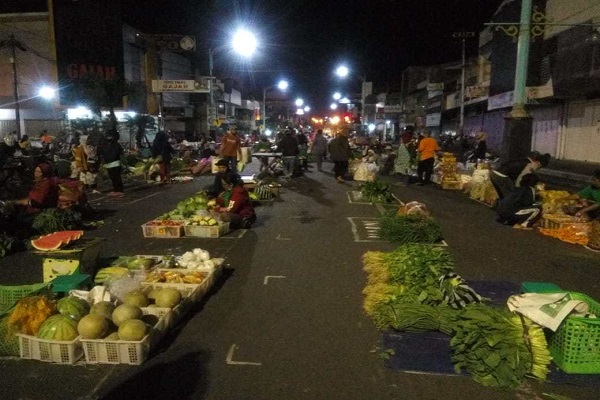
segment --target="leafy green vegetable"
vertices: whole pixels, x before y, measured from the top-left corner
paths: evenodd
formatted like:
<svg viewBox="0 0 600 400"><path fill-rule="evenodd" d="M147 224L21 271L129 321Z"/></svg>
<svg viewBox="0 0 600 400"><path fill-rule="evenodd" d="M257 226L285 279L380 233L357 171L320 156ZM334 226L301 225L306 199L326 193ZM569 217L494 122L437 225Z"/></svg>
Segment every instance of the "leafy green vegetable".
<svg viewBox="0 0 600 400"><path fill-rule="evenodd" d="M380 238L390 242L405 243L438 243L443 239L441 228L437 222L431 218L420 215L398 215L393 212L388 212L381 216L379 223L379 229L378 233Z"/></svg>
<svg viewBox="0 0 600 400"><path fill-rule="evenodd" d="M378 180L368 181L360 185L360 189L363 196L368 202L379 203L390 203L394 201L394 198L391 191L391 184Z"/></svg>
<svg viewBox="0 0 600 400"><path fill-rule="evenodd" d="M82 218L81 213L69 209L65 210L52 208L51 209L47 209L40 212L34 217L32 227L37 230L42 234L47 234L59 231L76 229L82 225Z"/></svg>
<svg viewBox="0 0 600 400"><path fill-rule="evenodd" d="M14 250L14 247L16 243L16 239L3 233L0 233L0 258L4 257Z"/></svg>

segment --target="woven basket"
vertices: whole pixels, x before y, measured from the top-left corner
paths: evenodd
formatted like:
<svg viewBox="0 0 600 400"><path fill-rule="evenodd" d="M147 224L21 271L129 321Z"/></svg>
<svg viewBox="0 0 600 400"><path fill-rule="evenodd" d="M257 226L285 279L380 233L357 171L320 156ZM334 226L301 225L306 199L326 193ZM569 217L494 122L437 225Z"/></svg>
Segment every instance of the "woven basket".
<svg viewBox="0 0 600 400"><path fill-rule="evenodd" d="M595 250L600 250L600 221L596 220L592 222L592 227L591 231L589 235L588 247Z"/></svg>

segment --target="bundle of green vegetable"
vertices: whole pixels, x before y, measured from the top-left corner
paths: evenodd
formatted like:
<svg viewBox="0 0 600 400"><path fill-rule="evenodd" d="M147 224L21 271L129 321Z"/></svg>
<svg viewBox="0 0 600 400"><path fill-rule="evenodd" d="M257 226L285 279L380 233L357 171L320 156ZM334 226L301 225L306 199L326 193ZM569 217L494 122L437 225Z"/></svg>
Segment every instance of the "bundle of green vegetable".
<svg viewBox="0 0 600 400"><path fill-rule="evenodd" d="M394 201L394 198L391 191L391 184L378 180L373 181L368 181L360 185L361 194L366 201L376 203L390 203Z"/></svg>
<svg viewBox="0 0 600 400"><path fill-rule="evenodd" d="M34 218L31 226L42 234L47 234L59 231L72 230L80 227L82 223L82 217L81 213L69 209L63 210L62 209L50 208L51 209L46 209L38 213Z"/></svg>
<svg viewBox="0 0 600 400"><path fill-rule="evenodd" d="M407 243L430 243L432 244L441 242L442 238L442 233L441 228L438 223L431 218L419 215L398 215L392 212L389 212L381 216L379 223L379 229L378 234L380 238L388 241L402 244Z"/></svg>
<svg viewBox="0 0 600 400"><path fill-rule="evenodd" d="M404 303L396 299L392 299L387 302L379 304L373 312L372 319L375 325L380 329L386 329L391 328L398 331L418 332L429 331L440 331L450 335L453 331L454 321L457 317L458 310L450 308L444 305L436 306L424 304Z"/></svg>
<svg viewBox="0 0 600 400"><path fill-rule="evenodd" d="M471 305L458 314L458 318L454 325L455 333L450 343L453 351L453 359L457 373L464 369L472 375L474 380L486 386L513 388L517 387L528 373L542 380L546 378L551 358L542 328L526 318L513 314L506 310L502 310L483 305Z"/></svg>
<svg viewBox="0 0 600 400"><path fill-rule="evenodd" d="M450 255L443 248L413 244L407 244L392 252L366 252L363 257L364 270L368 273L367 285L363 291L365 296L363 308L379 329L386 329L392 327L391 322L393 320L390 309L385 306L391 303L397 304L415 304L440 305L443 301L443 294L440 288L439 278L453 270L453 263Z"/></svg>
<svg viewBox="0 0 600 400"><path fill-rule="evenodd" d="M196 212L202 210L206 210L209 200L205 192L199 192L197 194L178 203L175 209L159 217L159 219L166 220L178 219L182 219L189 218L196 214Z"/></svg>

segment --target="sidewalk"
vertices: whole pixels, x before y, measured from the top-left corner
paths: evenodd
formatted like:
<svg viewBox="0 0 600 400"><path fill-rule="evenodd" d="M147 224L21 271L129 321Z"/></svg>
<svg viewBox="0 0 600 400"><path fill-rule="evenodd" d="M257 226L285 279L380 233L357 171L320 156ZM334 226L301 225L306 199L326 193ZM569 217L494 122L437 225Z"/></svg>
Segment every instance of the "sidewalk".
<svg viewBox="0 0 600 400"><path fill-rule="evenodd" d="M551 160L548 166L537 171L543 182L545 182L559 186L563 186L567 188L575 188L579 189L588 184L593 171L600 170L600 163L581 161L551 159Z"/></svg>

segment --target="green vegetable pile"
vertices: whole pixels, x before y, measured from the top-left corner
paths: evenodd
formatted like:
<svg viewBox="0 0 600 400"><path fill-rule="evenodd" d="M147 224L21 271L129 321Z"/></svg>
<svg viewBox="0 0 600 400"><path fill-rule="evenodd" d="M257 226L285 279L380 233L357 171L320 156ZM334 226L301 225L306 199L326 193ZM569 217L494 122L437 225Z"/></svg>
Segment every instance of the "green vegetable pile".
<svg viewBox="0 0 600 400"><path fill-rule="evenodd" d="M3 233L0 233L0 258L4 257L9 254L10 254L13 249L14 251L14 247L16 243L16 239L15 238Z"/></svg>
<svg viewBox="0 0 600 400"><path fill-rule="evenodd" d="M360 185L361 194L366 201L374 203L390 203L394 202L394 198L391 191L391 184L378 180L373 181L368 181Z"/></svg>
<svg viewBox="0 0 600 400"><path fill-rule="evenodd" d="M204 192L199 192L199 193L178 203L175 209L171 211L160 216L159 219L164 220L171 220L184 219L189 218L196 215L197 211L206 210L209 199Z"/></svg>
<svg viewBox="0 0 600 400"><path fill-rule="evenodd" d="M390 242L403 244L408 243L440 243L443 237L440 225L434 219L420 215L398 215L393 212L388 212L381 216L379 223L379 229L378 234L381 239L386 240Z"/></svg>
<svg viewBox="0 0 600 400"><path fill-rule="evenodd" d="M47 234L59 231L78 229L82 224L82 217L81 213L67 209L65 210L53 208L49 209L46 209L38 213L34 218L31 226L42 234Z"/></svg>
<svg viewBox="0 0 600 400"><path fill-rule="evenodd" d="M474 380L486 386L509 388L516 388L528 373L542 380L546 378L551 358L542 328L524 317L520 317L511 313L507 310L502 310L483 305L472 305L458 314L454 329L455 333L450 342L454 355L455 370L459 373L463 369L470 373Z"/></svg>

